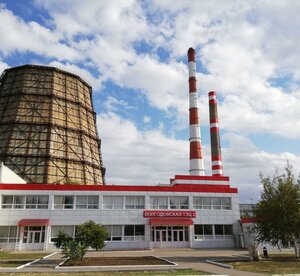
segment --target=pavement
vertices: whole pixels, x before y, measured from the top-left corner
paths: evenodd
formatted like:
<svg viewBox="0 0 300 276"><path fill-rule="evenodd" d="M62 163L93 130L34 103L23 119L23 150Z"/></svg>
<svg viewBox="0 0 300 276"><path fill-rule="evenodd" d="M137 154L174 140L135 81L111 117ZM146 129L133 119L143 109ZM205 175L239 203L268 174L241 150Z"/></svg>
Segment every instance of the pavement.
<svg viewBox="0 0 300 276"><path fill-rule="evenodd" d="M133 271L158 270L191 269L205 272L216 275L249 276L261 276L266 274L239 271L222 267L208 263L206 263L206 260L219 261L239 260L247 258L248 252L244 250L226 249L201 249L179 248L165 248L157 249L158 248L150 250L114 251L102 251L98 252L92 251L87 252L86 257L114 257L149 256L154 256L176 264L176 266L171 264L167 266L126 266L92 267L84 267L54 268L62 261L62 254L59 252L55 253L43 260L38 261L28 266L23 267L19 269L13 268L0 268L0 272L57 272L102 271ZM49 252L50 254L54 252Z"/></svg>

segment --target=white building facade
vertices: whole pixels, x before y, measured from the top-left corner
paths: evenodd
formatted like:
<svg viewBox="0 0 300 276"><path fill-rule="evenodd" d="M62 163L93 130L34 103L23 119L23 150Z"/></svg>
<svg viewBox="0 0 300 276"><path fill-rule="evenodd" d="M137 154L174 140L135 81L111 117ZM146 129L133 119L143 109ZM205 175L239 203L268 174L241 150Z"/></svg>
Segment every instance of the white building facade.
<svg viewBox="0 0 300 276"><path fill-rule="evenodd" d="M55 248L53 242L60 230L73 236L77 226L91 219L106 228L109 234L105 249L142 249L158 247L216 248L230 248L239 246L240 226L239 222L240 216L237 189L229 186L229 177L219 176L197 176L179 175L172 179L169 186L136 186L106 185L100 186L72 185L11 184L0 184L0 248L11 250L50 250Z"/></svg>

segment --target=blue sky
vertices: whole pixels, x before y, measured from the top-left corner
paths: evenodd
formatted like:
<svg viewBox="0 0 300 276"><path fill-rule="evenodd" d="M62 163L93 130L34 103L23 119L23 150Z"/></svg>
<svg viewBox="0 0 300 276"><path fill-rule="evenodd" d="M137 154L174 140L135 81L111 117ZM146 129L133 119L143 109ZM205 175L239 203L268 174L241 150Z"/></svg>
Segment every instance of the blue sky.
<svg viewBox="0 0 300 276"><path fill-rule="evenodd" d="M299 15L300 2L291 0L228 1L176 0L139 1L49 0L25 0L0 1L0 72L6 68L30 63L54 66L77 74L92 85L99 135L102 141L102 151L104 164L107 169L107 184L146 184L167 183L174 174L188 174L188 77L186 52L190 46L197 50L197 74L201 123L206 174L211 175L208 117L208 91L215 90L218 94L224 174L230 176L232 186L239 188L241 201L258 200L261 188L259 177L260 171L267 175L272 175L275 167L282 169L288 160L294 167L296 175L299 171L300 161L299 139L300 135L300 58Z"/></svg>

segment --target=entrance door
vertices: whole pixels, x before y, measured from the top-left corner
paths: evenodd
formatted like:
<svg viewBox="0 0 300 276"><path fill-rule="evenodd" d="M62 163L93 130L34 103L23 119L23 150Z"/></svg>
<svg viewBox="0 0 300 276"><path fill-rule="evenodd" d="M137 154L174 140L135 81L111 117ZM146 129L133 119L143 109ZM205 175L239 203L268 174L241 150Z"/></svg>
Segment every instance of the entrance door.
<svg viewBox="0 0 300 276"><path fill-rule="evenodd" d="M23 242L23 249L34 250L43 249L44 244L45 240L45 226L26 226L24 227Z"/></svg>
<svg viewBox="0 0 300 276"><path fill-rule="evenodd" d="M188 228L187 226L153 226L152 228L151 226L152 238L153 246L156 247L189 247L189 243Z"/></svg>

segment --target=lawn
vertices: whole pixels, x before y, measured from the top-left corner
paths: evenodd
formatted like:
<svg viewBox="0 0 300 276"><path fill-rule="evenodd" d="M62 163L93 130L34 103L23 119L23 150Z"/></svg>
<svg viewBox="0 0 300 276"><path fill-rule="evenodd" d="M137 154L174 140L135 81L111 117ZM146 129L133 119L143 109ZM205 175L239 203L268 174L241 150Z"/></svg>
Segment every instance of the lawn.
<svg viewBox="0 0 300 276"><path fill-rule="evenodd" d="M147 271L125 272L82 272L74 273L76 272L64 273L59 272L57 273L53 272L49 273L19 273L16 275L21 276L74 276L72 275L79 276L117 276L130 275L134 276L145 275L145 276L152 275L161 275L159 276L168 275L207 275L210 273L206 273L193 270L170 270L166 271L151 271L153 272ZM15 276L16 274L14 273L0 273L0 276Z"/></svg>
<svg viewBox="0 0 300 276"><path fill-rule="evenodd" d="M234 262L228 263L232 265L233 265L234 269L244 271L248 271L261 273L274 274L289 274L300 273L300 259L296 259L294 255L271 255L268 259L264 259L258 262Z"/></svg>
<svg viewBox="0 0 300 276"><path fill-rule="evenodd" d="M23 253L7 252L4 251L0 252L0 267L17 267L24 264L34 260L39 259L47 255L48 254L42 253Z"/></svg>

